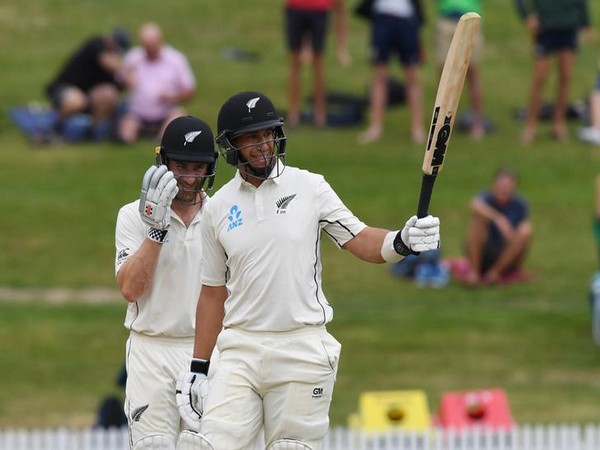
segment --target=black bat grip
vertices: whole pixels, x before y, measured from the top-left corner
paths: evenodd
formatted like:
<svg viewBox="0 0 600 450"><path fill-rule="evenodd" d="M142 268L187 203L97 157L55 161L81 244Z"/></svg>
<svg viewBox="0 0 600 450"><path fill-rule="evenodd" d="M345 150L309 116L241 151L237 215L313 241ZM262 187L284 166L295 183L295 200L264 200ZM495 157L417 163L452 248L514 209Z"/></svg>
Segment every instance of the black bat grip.
<svg viewBox="0 0 600 450"><path fill-rule="evenodd" d="M417 211L417 217L422 218L428 215L428 211L431 198L436 175L424 174L422 178L422 184L419 199Z"/></svg>

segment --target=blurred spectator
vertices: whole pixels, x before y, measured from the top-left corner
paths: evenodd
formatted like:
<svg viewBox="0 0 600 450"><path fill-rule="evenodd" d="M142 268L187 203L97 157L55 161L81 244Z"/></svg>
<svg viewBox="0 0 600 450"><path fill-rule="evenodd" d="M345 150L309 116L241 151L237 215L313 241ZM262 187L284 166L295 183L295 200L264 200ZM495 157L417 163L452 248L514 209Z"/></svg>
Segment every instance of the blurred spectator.
<svg viewBox="0 0 600 450"><path fill-rule="evenodd" d="M301 85L301 71L303 62L309 61L312 66L313 87L314 91L313 110L314 125L320 128L326 126L326 84L325 65L323 56L331 12L333 12L334 28L337 48L336 53L338 61L344 66L350 64L351 60L347 45L347 20L345 8L345 0L286 0L285 7L285 29L287 46L289 54L288 94L288 110L287 121L290 127L296 127L300 122L300 113L299 109Z"/></svg>
<svg viewBox="0 0 600 450"><path fill-rule="evenodd" d="M594 342L598 345L600 345L600 270L596 270L592 276L589 288L589 297L591 310L592 328L592 335ZM600 262L600 174L595 176L594 198L593 232L596 250L598 258L598 262Z"/></svg>
<svg viewBox="0 0 600 450"><path fill-rule="evenodd" d="M579 129L578 135L580 139L589 143L600 146L600 62L599 60L598 73L594 89L589 98L589 126Z"/></svg>
<svg viewBox="0 0 600 450"><path fill-rule="evenodd" d="M594 238L596 246L598 257L598 261L600 264L600 174L598 174L595 179L594 192L594 205L593 228Z"/></svg>
<svg viewBox="0 0 600 450"><path fill-rule="evenodd" d="M390 270L391 274L401 278L414 281L417 286L422 287L429 287L440 288L446 286L450 280L450 269L448 264L442 259L441 250L437 249L419 253L407 255L404 259L390 266Z"/></svg>
<svg viewBox="0 0 600 450"><path fill-rule="evenodd" d="M412 141L421 144L425 142L425 134L423 122L422 90L418 73L418 68L421 57L420 29L423 22L422 10L420 0L374 0L372 7L371 28L371 57L373 69L370 97L370 120L369 127L359 135L358 141L362 144L366 144L377 141L382 136L384 127L384 115L386 110L388 94L389 63L392 56L397 56L404 69L406 81L406 98L411 118L410 126Z"/></svg>
<svg viewBox="0 0 600 450"><path fill-rule="evenodd" d="M128 90L128 99L126 111L119 122L119 139L125 143L132 143L141 136L151 136L158 140L167 124L175 118L187 114L182 104L192 98L195 93L196 80L187 58L183 53L164 42L161 28L156 23L145 23L140 27L139 38L141 45L130 50L124 57L122 75L126 82Z"/></svg>
<svg viewBox="0 0 600 450"><path fill-rule="evenodd" d="M66 119L80 113L87 113L91 115L93 125L97 126L114 117L121 90L124 86L118 81L117 73L121 64L121 53L129 48L130 42L130 37L127 31L121 28L115 28L110 34L93 36L89 38L76 50L68 58L53 80L46 87L46 93L53 107L59 112L58 129Z"/></svg>
<svg viewBox="0 0 600 450"><path fill-rule="evenodd" d="M460 17L467 12L474 12L482 15L482 0L437 0L437 19L435 28L436 62L440 72L442 71L449 48ZM470 65L467 72L466 81L469 89L472 118L470 129L470 135L477 140L485 136L486 130L484 121L482 92L480 84L479 67L484 44L482 31L480 31L471 56Z"/></svg>
<svg viewBox="0 0 600 450"><path fill-rule="evenodd" d="M94 427L97 428L109 429L115 427L119 428L127 425L127 418L124 411L124 404L122 394L111 394L104 397L102 399L99 406ZM119 391L124 390L126 383L127 375L125 362L118 371L115 384L119 389Z"/></svg>
<svg viewBox="0 0 600 450"><path fill-rule="evenodd" d="M517 175L510 170L500 169L494 175L491 189L478 194L472 199L470 206L472 217L468 227L467 248L467 256L469 264L469 269L464 280L468 285L489 284L495 284L525 278L526 274L521 268L532 238L532 228L529 218L529 210L527 201L517 192L518 180Z"/></svg>
<svg viewBox="0 0 600 450"><path fill-rule="evenodd" d="M540 110L542 102L542 94L550 69L552 56L556 54L558 61L558 77L555 104L552 121L552 134L555 139L564 140L568 139L568 130L566 124L566 115L572 71L574 66L576 53L578 49L578 31L589 26L589 17L587 0L515 0L515 4L531 36L534 46L534 62L525 128L522 133L521 139L524 144L531 144L535 138Z"/></svg>

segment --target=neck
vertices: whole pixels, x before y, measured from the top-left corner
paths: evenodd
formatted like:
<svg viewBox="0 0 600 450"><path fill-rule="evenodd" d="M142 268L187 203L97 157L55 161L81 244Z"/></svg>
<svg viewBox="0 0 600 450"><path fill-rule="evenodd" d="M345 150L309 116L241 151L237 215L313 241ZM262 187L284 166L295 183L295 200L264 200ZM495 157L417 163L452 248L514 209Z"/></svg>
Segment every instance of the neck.
<svg viewBox="0 0 600 450"><path fill-rule="evenodd" d="M258 188L265 180L256 177L251 175L244 171L240 171L240 173L243 179L247 182Z"/></svg>
<svg viewBox="0 0 600 450"><path fill-rule="evenodd" d="M179 217L184 223L187 228L189 226L196 215L202 207L203 203L201 194L197 194L201 197L197 203L187 203L179 202L175 199L172 203L171 208Z"/></svg>

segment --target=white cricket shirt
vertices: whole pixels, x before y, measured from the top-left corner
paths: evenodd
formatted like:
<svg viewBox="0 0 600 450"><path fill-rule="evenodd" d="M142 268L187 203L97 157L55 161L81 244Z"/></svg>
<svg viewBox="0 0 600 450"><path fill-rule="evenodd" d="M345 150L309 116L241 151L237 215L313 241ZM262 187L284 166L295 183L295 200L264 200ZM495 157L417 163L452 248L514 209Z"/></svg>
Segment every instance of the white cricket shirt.
<svg viewBox="0 0 600 450"><path fill-rule="evenodd" d="M333 311L322 290L320 244L322 231L331 238L336 245L341 246L365 228L365 224L353 215L321 175L287 166L279 177L265 181L257 188L243 180L239 173L212 196L201 226L204 252L202 283L211 286L226 286L230 294L225 303L224 327L236 326L249 331L289 331L308 325L322 325L332 321Z"/></svg>
<svg viewBox="0 0 600 450"><path fill-rule="evenodd" d="M200 225L203 217L203 211L208 203L208 196L205 195L203 207L187 228L175 212L171 211L171 223L166 241L162 245L155 273L150 287L135 303L129 303L125 320L125 328L151 336L188 337L194 336L196 306L201 288L200 278L202 262L202 245ZM141 219L138 209L139 199L122 207L118 213L116 229L116 249L115 274L122 265L141 245L147 235L148 227Z"/></svg>

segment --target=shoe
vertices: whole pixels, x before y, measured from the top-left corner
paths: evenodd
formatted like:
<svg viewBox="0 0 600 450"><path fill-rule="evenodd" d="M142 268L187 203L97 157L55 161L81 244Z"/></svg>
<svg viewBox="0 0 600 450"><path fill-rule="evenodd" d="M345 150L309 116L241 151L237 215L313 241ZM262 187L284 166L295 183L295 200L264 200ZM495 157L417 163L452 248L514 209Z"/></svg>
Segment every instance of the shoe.
<svg viewBox="0 0 600 450"><path fill-rule="evenodd" d="M579 129L578 134L579 139L580 139L591 144L600 146L600 128L592 127L585 127Z"/></svg>

